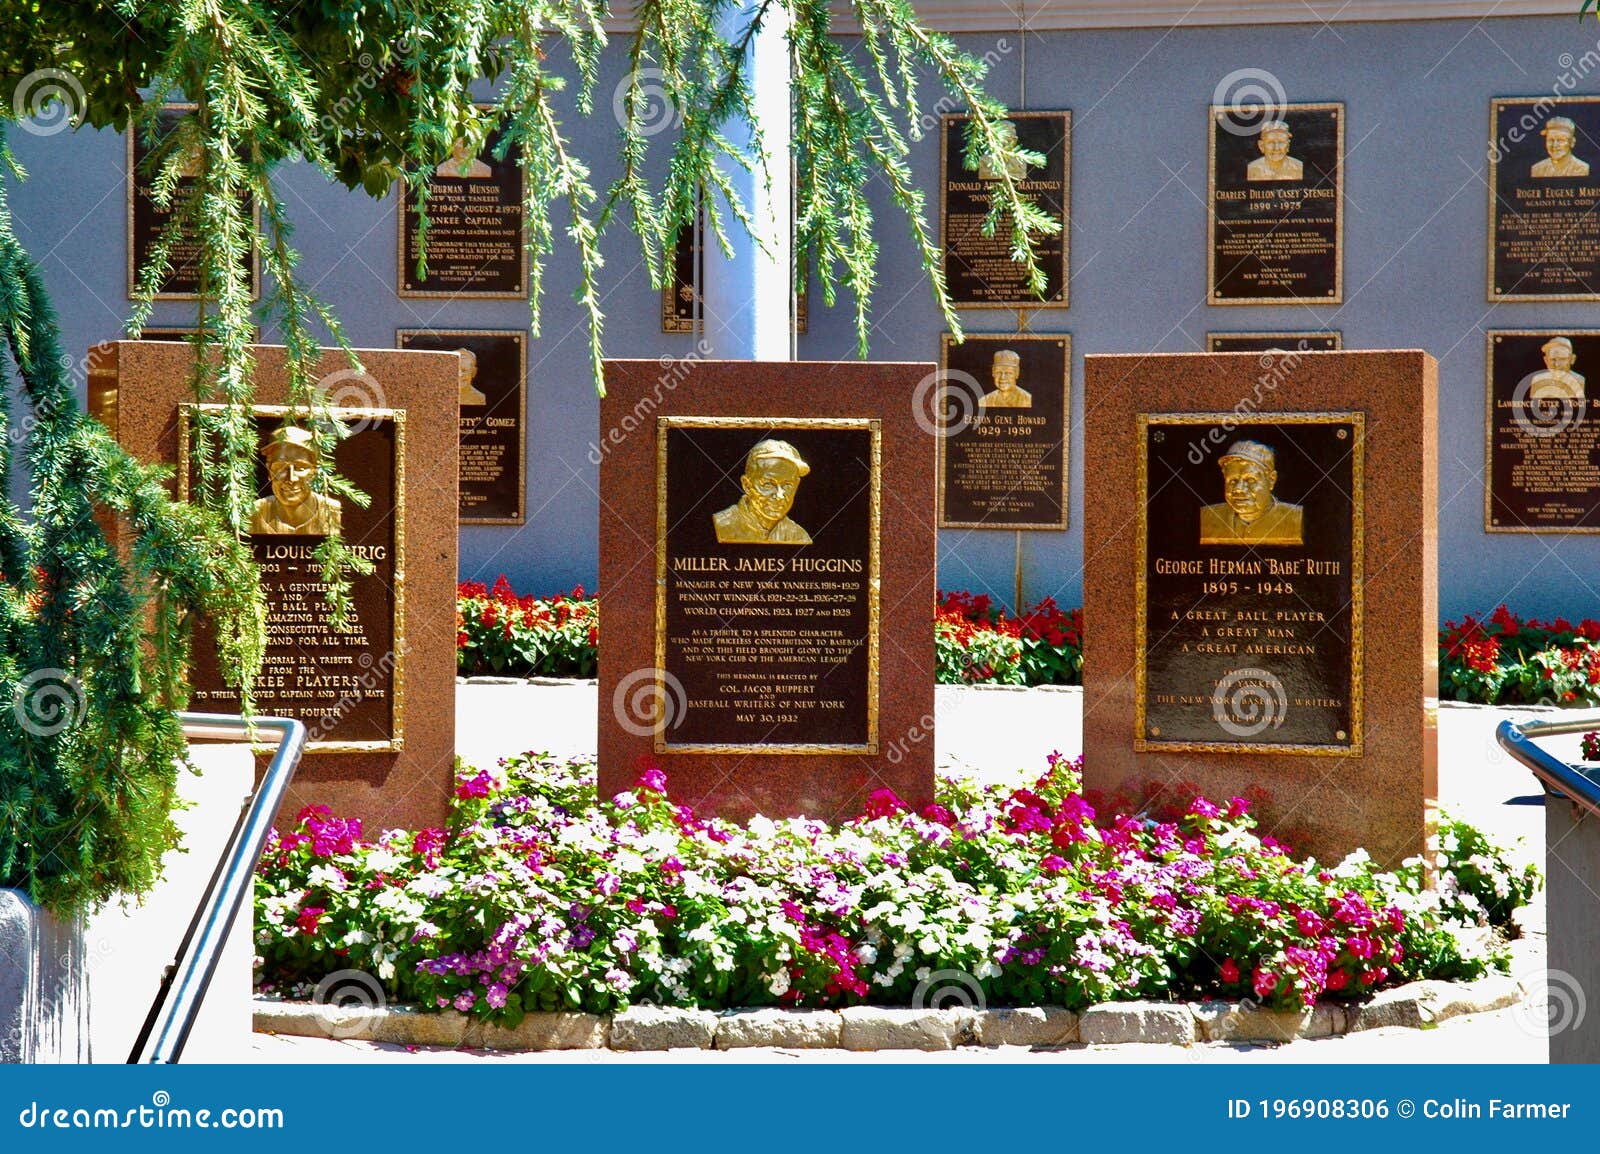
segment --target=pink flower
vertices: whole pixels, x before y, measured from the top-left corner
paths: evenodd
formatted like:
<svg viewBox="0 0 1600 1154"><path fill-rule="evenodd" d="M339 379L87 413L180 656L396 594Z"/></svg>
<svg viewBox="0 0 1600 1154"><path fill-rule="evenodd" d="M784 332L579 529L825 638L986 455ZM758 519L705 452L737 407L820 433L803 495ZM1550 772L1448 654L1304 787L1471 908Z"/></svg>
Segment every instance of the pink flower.
<svg viewBox="0 0 1600 1154"><path fill-rule="evenodd" d="M874 819L891 817L907 808L903 802L892 789L882 788L870 792L863 814L869 819Z"/></svg>
<svg viewBox="0 0 1600 1154"><path fill-rule="evenodd" d="M1320 934L1324 924L1322 919L1312 911L1303 909L1296 911L1295 916L1298 929L1305 937L1315 937Z"/></svg>
<svg viewBox="0 0 1600 1154"><path fill-rule="evenodd" d="M1069 868L1069 863L1059 855L1051 854L1042 859L1040 866L1046 873L1055 873Z"/></svg>
<svg viewBox="0 0 1600 1154"><path fill-rule="evenodd" d="M315 935L318 931L320 919L326 912L326 908L316 907L308 907L301 910L297 920L297 926L304 933L308 935Z"/></svg>
<svg viewBox="0 0 1600 1154"><path fill-rule="evenodd" d="M1206 818L1214 818L1220 816L1222 812L1219 808L1204 797L1197 797L1189 808L1188 813L1195 816Z"/></svg>
<svg viewBox="0 0 1600 1154"><path fill-rule="evenodd" d="M921 816L927 820L948 827L954 825L955 821L954 815L944 806L935 803L929 805L922 810Z"/></svg>
<svg viewBox="0 0 1600 1154"><path fill-rule="evenodd" d="M1276 987L1279 979L1276 974L1258 967L1254 973L1253 988L1258 997L1265 998L1272 994Z"/></svg>
<svg viewBox="0 0 1600 1154"><path fill-rule="evenodd" d="M664 795L667 791L667 777L663 770L656 767L652 767L643 771L637 779L636 786L640 790Z"/></svg>
<svg viewBox="0 0 1600 1154"><path fill-rule="evenodd" d="M1232 819L1240 818L1248 814L1249 808L1248 800L1237 796L1228 798L1226 816Z"/></svg>
<svg viewBox="0 0 1600 1154"><path fill-rule="evenodd" d="M489 986L485 996L487 1001L491 1007L496 1009L503 1008L507 1002L509 991L504 984L497 982Z"/></svg>

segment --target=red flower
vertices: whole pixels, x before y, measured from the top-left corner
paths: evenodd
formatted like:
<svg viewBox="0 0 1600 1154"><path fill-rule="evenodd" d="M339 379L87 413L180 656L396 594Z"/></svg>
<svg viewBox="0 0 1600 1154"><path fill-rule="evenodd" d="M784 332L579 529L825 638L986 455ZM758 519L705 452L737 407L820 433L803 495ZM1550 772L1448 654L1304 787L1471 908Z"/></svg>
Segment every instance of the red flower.
<svg viewBox="0 0 1600 1154"><path fill-rule="evenodd" d="M1220 970L1221 980L1226 984L1232 984L1238 982L1240 978L1240 970L1233 958L1226 958L1222 964Z"/></svg>
<svg viewBox="0 0 1600 1154"><path fill-rule="evenodd" d="M318 930L320 918L326 913L326 909L319 907L307 907L301 911L297 919L297 927L308 936L315 935Z"/></svg>
<svg viewBox="0 0 1600 1154"><path fill-rule="evenodd" d="M870 793L864 809L864 816L869 819L890 817L907 809L905 804L892 789L881 788Z"/></svg>

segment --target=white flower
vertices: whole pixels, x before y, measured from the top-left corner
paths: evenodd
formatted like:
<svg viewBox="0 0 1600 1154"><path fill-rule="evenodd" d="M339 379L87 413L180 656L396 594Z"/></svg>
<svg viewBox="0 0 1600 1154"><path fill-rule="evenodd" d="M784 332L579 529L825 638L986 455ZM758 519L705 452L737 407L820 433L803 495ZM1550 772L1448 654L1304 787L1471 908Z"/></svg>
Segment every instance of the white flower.
<svg viewBox="0 0 1600 1154"><path fill-rule="evenodd" d="M919 982L926 981L930 975L931 971L929 967L919 967L913 974Z"/></svg>
<svg viewBox="0 0 1600 1154"><path fill-rule="evenodd" d="M768 990L775 996L783 996L790 988L790 976L786 968L781 968L767 978Z"/></svg>
<svg viewBox="0 0 1600 1154"><path fill-rule="evenodd" d="M401 865L403 860L400 856L386 849L378 848L368 852L365 862L366 868L372 873L389 873Z"/></svg>
<svg viewBox="0 0 1600 1154"><path fill-rule="evenodd" d="M412 880L405 888L407 892L430 898L438 898L449 892L453 887L451 882L435 874L423 874Z"/></svg>
<svg viewBox="0 0 1600 1154"><path fill-rule="evenodd" d="M364 930L357 929L349 931L344 937L342 943L345 947L370 944L373 940L372 935Z"/></svg>
<svg viewBox="0 0 1600 1154"><path fill-rule="evenodd" d="M317 864L309 872L308 879L312 886L325 888L334 892L344 892L348 887L348 882L341 870L326 864Z"/></svg>
<svg viewBox="0 0 1600 1154"><path fill-rule="evenodd" d="M749 914L742 906L730 906L726 915L728 920L736 924L743 925L749 920Z"/></svg>

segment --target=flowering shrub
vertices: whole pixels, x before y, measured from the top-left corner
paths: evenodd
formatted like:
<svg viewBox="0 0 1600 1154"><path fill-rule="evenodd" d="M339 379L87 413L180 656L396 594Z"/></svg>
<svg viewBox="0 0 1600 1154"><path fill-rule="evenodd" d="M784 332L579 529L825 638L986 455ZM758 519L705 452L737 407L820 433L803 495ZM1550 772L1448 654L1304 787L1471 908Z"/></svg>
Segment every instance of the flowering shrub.
<svg viewBox="0 0 1600 1154"><path fill-rule="evenodd" d="M1438 866L1440 873L1439 891L1446 914L1462 922L1485 924L1505 929L1511 928L1513 912L1529 902L1543 882L1539 870L1530 863L1519 870L1508 859L1503 849L1496 846L1478 829L1447 814L1440 814Z"/></svg>
<svg viewBox="0 0 1600 1154"><path fill-rule="evenodd" d="M1082 684L1082 626L1080 610L1061 611L1052 598L1046 598L1017 617L1009 616L986 595L947 591L938 596L935 620L938 683L954 684Z"/></svg>
<svg viewBox="0 0 1600 1154"><path fill-rule="evenodd" d="M1443 697L1486 704L1547 704L1583 706L1600 704L1600 621L1585 619L1576 626L1561 617L1552 622L1520 619L1502 604L1486 621L1467 616L1459 626L1451 620L1440 633L1440 690Z"/></svg>
<svg viewBox="0 0 1600 1154"><path fill-rule="evenodd" d="M457 629L458 670L462 675L503 674L593 678L597 665L599 616L597 599L586 599L582 586L547 599L516 595L502 574L491 590L480 582L463 582L458 587Z"/></svg>
<svg viewBox="0 0 1600 1154"><path fill-rule="evenodd" d="M598 803L591 765L526 755L489 770L461 769L447 830L391 831L365 842L359 824L308 808L291 831L272 834L255 887L258 964L261 987L300 993L328 973L353 967L370 971L394 998L514 1025L526 1011L564 1008L606 1012L644 1000L690 1007L930 1003L929 987L954 971L990 1004L1085 1004L1118 998L1236 996L1287 1008L1422 977L1475 977L1492 959L1465 953L1448 921L1459 910L1425 888L1420 859L1384 874L1361 853L1332 868L1294 860L1284 846L1257 834L1242 798L1218 805L1198 797L1176 821L1117 814L1102 823L1081 794L1078 766L1059 758L1026 790L944 782L933 805L913 814L888 790L871 794L861 817L836 827L809 819L752 820L746 827L703 817L671 800L664 773L650 769L631 791ZM1457 875L1457 893L1482 892L1478 881ZM1504 902L1526 901L1526 890L1512 888Z"/></svg>

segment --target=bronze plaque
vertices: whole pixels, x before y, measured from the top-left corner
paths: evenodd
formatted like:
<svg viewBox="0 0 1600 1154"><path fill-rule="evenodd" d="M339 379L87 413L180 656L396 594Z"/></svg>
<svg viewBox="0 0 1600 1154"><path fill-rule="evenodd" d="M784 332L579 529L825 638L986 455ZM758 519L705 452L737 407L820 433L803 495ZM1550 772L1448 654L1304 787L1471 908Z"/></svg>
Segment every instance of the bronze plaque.
<svg viewBox="0 0 1600 1154"><path fill-rule="evenodd" d="M451 157L436 166L429 183L426 278L418 275L420 217L403 180L400 188L399 295L404 298L446 297L519 298L528 296L528 269L524 230L524 177L518 145L510 147L502 160L494 155L504 132L493 132L480 153L472 157L461 143Z"/></svg>
<svg viewBox="0 0 1600 1154"><path fill-rule="evenodd" d="M1342 302L1342 194L1344 142L1344 107L1337 102L1245 108L1211 105L1209 185L1208 303L1218 305L1318 303L1335 304Z"/></svg>
<svg viewBox="0 0 1600 1154"><path fill-rule="evenodd" d="M1138 419L1135 749L1153 751L1251 750L1298 754L1358 754L1362 746L1361 653L1363 530L1363 414L1335 413L1258 413L1241 422L1236 413L1139 415Z"/></svg>
<svg viewBox="0 0 1600 1154"><path fill-rule="evenodd" d="M397 752L403 749L404 589L404 409L332 409L352 433L336 449L338 472L370 497L370 506L310 490L316 450L305 425L293 422L286 406L260 405L252 407L263 447L256 464L259 497L250 533L251 549L261 569L267 604L267 648L254 699L257 714L295 718L307 724L309 751L333 753ZM315 553L334 525L350 549L373 564L372 574L353 577L351 623L346 632L332 629ZM224 684L213 660L199 656L211 652L204 622L199 625L193 699L196 710L238 713L239 693ZM178 477L185 500L191 484L191 431L197 412L220 413L223 406L186 404L180 407Z"/></svg>
<svg viewBox="0 0 1600 1154"><path fill-rule="evenodd" d="M458 518L461 523L521 525L525 522L526 360L522 330L454 330L398 329L397 348L431 351L462 351L472 354L463 363L459 402L459 457Z"/></svg>
<svg viewBox="0 0 1600 1154"><path fill-rule="evenodd" d="M1488 332L1487 385L1485 527L1488 532L1600 532L1600 420L1587 404L1586 371L1600 370L1600 330L1497 330Z"/></svg>
<svg viewBox="0 0 1600 1154"><path fill-rule="evenodd" d="M827 418L662 417L658 421L656 666L652 691L661 703L655 722L656 751L773 754L877 753L878 740L879 552L881 429L877 419Z"/></svg>
<svg viewBox="0 0 1600 1154"><path fill-rule="evenodd" d="M1212 332L1207 334L1207 352L1219 353L1236 352L1294 352L1339 351L1342 347L1341 333L1326 331L1303 331L1299 332Z"/></svg>
<svg viewBox="0 0 1600 1154"><path fill-rule="evenodd" d="M147 143L144 130L131 129L126 133L128 242L127 247L127 293L131 300L151 253L175 211L180 211L185 198L193 196L194 179L180 174L170 207L163 209L155 203L151 189L155 173L148 170L147 161L196 105L189 103L164 104L155 117L155 142ZM200 271L198 265L200 246L197 238L185 230L169 252L170 268L154 299L193 300L198 298ZM252 299L260 299L259 253L253 234L250 271ZM250 215L259 231L259 208L252 197Z"/></svg>
<svg viewBox="0 0 1600 1154"><path fill-rule="evenodd" d="M1068 448L1070 401L1070 337L1065 334L969 334L961 344L945 333L942 339L942 387L939 450L938 524L942 528L1066 529L1068 525Z"/></svg>
<svg viewBox="0 0 1600 1154"><path fill-rule="evenodd" d="M661 296L661 331L667 333L694 333L698 331L703 305L699 288L704 282L704 215L702 209L697 214L694 228L680 230L667 254L668 274Z"/></svg>
<svg viewBox="0 0 1600 1154"><path fill-rule="evenodd" d="M1062 226L1057 235L1036 237L1036 261L1047 277L1043 296L1033 295L1025 283L1023 266L1012 261L1009 218L1003 218L991 237L983 235L982 226L990 207L995 183L1003 178L999 172L968 171L964 161L966 114L945 115L942 119L940 199L943 266L950 300L962 308L1066 308L1068 296L1071 113L1067 111L1009 112L1007 120L1020 146L1044 155L1044 168L1026 167L1011 174L1020 191L1032 197L1036 205Z"/></svg>
<svg viewBox="0 0 1600 1154"><path fill-rule="evenodd" d="M1494 99L1491 104L1488 300L1493 301L1600 300L1600 175L1591 176L1590 165L1600 159L1600 96Z"/></svg>

